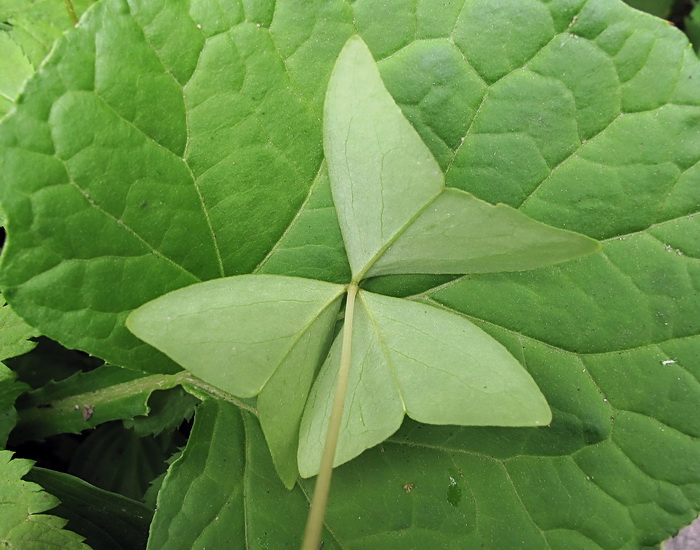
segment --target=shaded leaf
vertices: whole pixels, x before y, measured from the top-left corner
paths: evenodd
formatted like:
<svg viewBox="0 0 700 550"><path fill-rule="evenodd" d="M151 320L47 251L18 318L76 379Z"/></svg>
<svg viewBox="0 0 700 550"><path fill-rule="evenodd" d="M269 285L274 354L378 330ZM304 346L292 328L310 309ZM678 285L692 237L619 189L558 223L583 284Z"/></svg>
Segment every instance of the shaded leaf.
<svg viewBox="0 0 700 550"><path fill-rule="evenodd" d="M13 312L9 306L3 305L0 309L0 361L26 353L32 350L37 344L28 338L38 336L38 332L23 321ZM4 448L9 434L15 426L17 419L17 413L15 409L15 400L28 389L27 385L17 380L16 374L0 362L0 444Z"/></svg>
<svg viewBox="0 0 700 550"><path fill-rule="evenodd" d="M15 400L28 389L27 385L18 381L15 373L0 362L0 444L4 449L9 434L15 426L17 421L17 412L15 409Z"/></svg>
<svg viewBox="0 0 700 550"><path fill-rule="evenodd" d="M127 430L119 423L109 423L98 427L83 441L77 451L72 457L68 472L102 489L120 494L133 500L141 500L149 486L150 482L166 470L166 459L183 443L183 437L176 433L163 434L156 437L138 437L133 430Z"/></svg>
<svg viewBox="0 0 700 550"><path fill-rule="evenodd" d="M627 4L641 11L643 11L662 18L667 18L671 13L674 2L674 0L625 0Z"/></svg>
<svg viewBox="0 0 700 550"><path fill-rule="evenodd" d="M3 512L0 516L0 543L9 548L35 548L58 547L70 550L88 549L89 547L82 543L82 537L64 529L66 521L57 517L40 513L55 507L59 501L41 489L38 485L21 479L31 468L31 461L20 459L11 460L12 452L0 450L0 500L3 504Z"/></svg>
<svg viewBox="0 0 700 550"><path fill-rule="evenodd" d="M168 390L154 391L149 397L147 406L149 411L147 416L138 416L124 420L125 428L134 429L135 433L141 437L152 435L158 435L163 432L175 429L185 421L191 418L198 400L192 395L179 386Z"/></svg>
<svg viewBox="0 0 700 550"><path fill-rule="evenodd" d="M107 550L138 550L146 547L149 526L154 512L142 503L117 494L102 490L70 475L41 468L32 468L24 478L39 484L46 491L60 500L60 504L53 510L54 514L67 520L69 529L85 537L85 543L94 549Z"/></svg>
<svg viewBox="0 0 700 550"><path fill-rule="evenodd" d="M181 377L164 375L146 375L138 372L109 365L105 365L89 372L79 372L66 379L48 384L25 395L18 404L19 414L19 421L16 429L12 435L14 441L19 442L31 439L40 440L50 435L61 433L78 433L110 420L129 419L135 416L149 414L148 401L153 391L171 388L181 383Z"/></svg>
<svg viewBox="0 0 700 550"><path fill-rule="evenodd" d="M272 464L267 446L255 418L232 405L219 400L207 400L197 408L194 426L185 451L169 468L159 495L148 548L158 549L162 548L190 550L217 547L246 548L299 548L309 501L299 487L290 492L282 487Z"/></svg>

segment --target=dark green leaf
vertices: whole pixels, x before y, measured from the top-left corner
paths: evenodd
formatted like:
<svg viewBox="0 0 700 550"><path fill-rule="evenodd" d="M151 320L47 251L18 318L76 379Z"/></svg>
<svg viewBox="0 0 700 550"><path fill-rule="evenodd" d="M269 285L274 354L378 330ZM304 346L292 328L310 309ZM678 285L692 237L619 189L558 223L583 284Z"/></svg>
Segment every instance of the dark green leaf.
<svg viewBox="0 0 700 550"><path fill-rule="evenodd" d="M82 543L82 537L64 529L66 521L57 517L40 513L55 507L59 501L41 489L37 484L21 480L31 467L31 461L20 459L10 460L13 454L8 451L0 451L0 502L2 502L2 514L0 514L0 543L7 548L47 548L56 547L71 550L86 550L90 548Z"/></svg>
<svg viewBox="0 0 700 550"><path fill-rule="evenodd" d="M223 401L207 400L197 408L193 430L184 453L170 466L159 495L148 549L201 550L208 548L299 548L308 504L304 492L298 487L290 492L285 490L279 482L261 431L254 417Z"/></svg>
<svg viewBox="0 0 700 550"><path fill-rule="evenodd" d="M36 343L28 339L38 335L37 331L22 321L6 304L0 308L0 361L29 352L35 347ZM9 433L15 426L17 419L17 413L14 406L16 398L28 389L27 385L18 381L15 373L0 362L0 444L4 448Z"/></svg>
<svg viewBox="0 0 700 550"><path fill-rule="evenodd" d="M154 391L150 396L147 404L149 412L147 416L136 416L130 419L124 419L125 428L133 429L138 436L158 435L164 431L171 431L181 425L185 420L189 420L193 416L194 408L199 400L179 386L168 390Z"/></svg>
<svg viewBox="0 0 700 550"><path fill-rule="evenodd" d="M42 439L50 435L61 433L78 433L110 420L129 419L135 416L149 414L148 399L154 391L175 387L183 380L176 375L147 375L118 367L106 365L89 372L81 372L58 382L52 382L25 395L18 404L19 415L18 425L13 434L13 440L18 442L30 439Z"/></svg>
<svg viewBox="0 0 700 550"><path fill-rule="evenodd" d="M119 423L109 423L99 427L86 438L73 456L69 469L70 473L102 489L120 494L126 497L137 500L142 499L151 481L165 471L167 458L176 451L177 447L183 443L183 438L177 434L163 434L157 437L138 437L133 430L127 430Z"/></svg>
<svg viewBox="0 0 700 550"><path fill-rule="evenodd" d="M24 478L38 484L46 491L60 500L60 504L53 509L53 513L67 520L69 529L85 537L85 541L92 549L109 550L138 550L146 547L149 527L153 511L140 502L100 489L73 476L41 468L33 468Z"/></svg>

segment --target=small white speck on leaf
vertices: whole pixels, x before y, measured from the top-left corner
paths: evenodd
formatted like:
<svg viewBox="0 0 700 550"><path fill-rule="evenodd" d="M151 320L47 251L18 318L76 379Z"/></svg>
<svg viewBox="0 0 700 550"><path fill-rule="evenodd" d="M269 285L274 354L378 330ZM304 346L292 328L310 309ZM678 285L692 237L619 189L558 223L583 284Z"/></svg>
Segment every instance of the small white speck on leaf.
<svg viewBox="0 0 700 550"><path fill-rule="evenodd" d="M677 361L668 359L670 360L664 360L660 363L664 366L672 365L677 363Z"/></svg>

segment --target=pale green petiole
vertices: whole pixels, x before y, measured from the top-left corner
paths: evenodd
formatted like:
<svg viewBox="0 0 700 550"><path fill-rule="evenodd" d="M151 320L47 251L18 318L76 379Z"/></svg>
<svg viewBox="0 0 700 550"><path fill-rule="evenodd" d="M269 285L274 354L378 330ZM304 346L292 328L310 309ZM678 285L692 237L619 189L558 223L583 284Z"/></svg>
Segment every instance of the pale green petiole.
<svg viewBox="0 0 700 550"><path fill-rule="evenodd" d="M320 543L320 538L326 510L333 468L333 464L343 415L351 361L352 332L355 299L359 288L352 282L348 287L343 329L343 334L341 358L333 404L324 447L305 532L302 550L318 550Z"/></svg>

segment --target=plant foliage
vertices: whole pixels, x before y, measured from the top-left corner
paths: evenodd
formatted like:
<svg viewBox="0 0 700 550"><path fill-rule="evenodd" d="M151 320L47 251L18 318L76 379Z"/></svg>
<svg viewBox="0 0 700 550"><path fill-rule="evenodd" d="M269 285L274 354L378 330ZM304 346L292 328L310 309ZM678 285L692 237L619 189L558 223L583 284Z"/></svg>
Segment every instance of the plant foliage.
<svg viewBox="0 0 700 550"><path fill-rule="evenodd" d="M435 426L404 420L398 432L335 471L323 548L643 548L653 546L693 519L700 507L698 423L700 327L698 211L700 207L700 65L685 36L665 23L614 0L473 0L455 1L191 2L164 0L101 0L58 41L0 126L0 195L8 236L0 268L3 296L33 330L134 372L134 398L122 416L145 412L154 378L183 386L205 401L197 410L191 438L162 481L149 537L151 548L201 548L232 540L245 548L297 546L314 481L302 479L291 492L280 483L255 413L259 404L183 374L176 363L129 332L124 323L134 309L169 292L235 278L271 276L311 281L315 288L338 288L364 277L360 312L401 303L469 321L501 344L531 376L553 412L549 427ZM352 253L326 139L324 104L332 69L346 40L357 33L368 44L388 92L437 163L447 189L439 196L465 192L491 204L502 203L535 221L602 241L602 252L571 262L529 271L406 275L425 259L394 269L413 250L408 241L394 260L365 268L377 244ZM0 394L4 411L14 406L15 390ZM184 528L188 538L170 537Z"/></svg>

